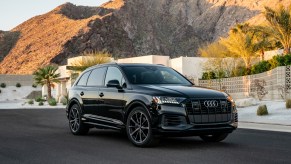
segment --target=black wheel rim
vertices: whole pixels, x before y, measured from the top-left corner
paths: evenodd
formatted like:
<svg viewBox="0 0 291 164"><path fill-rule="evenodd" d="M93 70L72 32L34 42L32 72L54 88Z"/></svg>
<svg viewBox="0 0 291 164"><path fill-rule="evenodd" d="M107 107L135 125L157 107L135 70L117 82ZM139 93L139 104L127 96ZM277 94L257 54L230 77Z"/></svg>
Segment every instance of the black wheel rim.
<svg viewBox="0 0 291 164"><path fill-rule="evenodd" d="M142 143L148 138L149 132L149 121L145 114L141 112L135 112L131 117L129 123L129 134L132 140L133 140L137 143Z"/></svg>
<svg viewBox="0 0 291 164"><path fill-rule="evenodd" d="M72 108L70 112L69 119L70 127L73 132L77 132L79 128L80 125L79 112L77 108L73 108L73 110Z"/></svg>

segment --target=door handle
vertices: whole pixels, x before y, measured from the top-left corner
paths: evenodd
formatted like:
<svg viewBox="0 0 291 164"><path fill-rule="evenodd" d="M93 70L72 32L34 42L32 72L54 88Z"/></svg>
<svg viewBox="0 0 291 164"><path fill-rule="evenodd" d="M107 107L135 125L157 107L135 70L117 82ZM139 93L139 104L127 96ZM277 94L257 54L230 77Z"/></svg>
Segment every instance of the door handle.
<svg viewBox="0 0 291 164"><path fill-rule="evenodd" d="M84 94L83 90L80 94L82 97Z"/></svg>
<svg viewBox="0 0 291 164"><path fill-rule="evenodd" d="M105 96L104 95L102 92L98 95L101 97Z"/></svg>

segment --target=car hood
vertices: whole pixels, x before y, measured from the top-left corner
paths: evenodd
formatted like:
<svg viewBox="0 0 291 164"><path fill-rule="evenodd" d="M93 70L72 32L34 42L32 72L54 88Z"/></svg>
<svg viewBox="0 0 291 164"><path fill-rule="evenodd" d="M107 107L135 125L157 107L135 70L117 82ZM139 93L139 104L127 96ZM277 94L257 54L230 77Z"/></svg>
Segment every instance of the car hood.
<svg viewBox="0 0 291 164"><path fill-rule="evenodd" d="M148 93L152 95L161 96L179 97L196 98L225 98L226 96L227 95L223 92L211 89L199 87L189 86L185 86L165 85L140 85L137 87L145 92L143 93Z"/></svg>

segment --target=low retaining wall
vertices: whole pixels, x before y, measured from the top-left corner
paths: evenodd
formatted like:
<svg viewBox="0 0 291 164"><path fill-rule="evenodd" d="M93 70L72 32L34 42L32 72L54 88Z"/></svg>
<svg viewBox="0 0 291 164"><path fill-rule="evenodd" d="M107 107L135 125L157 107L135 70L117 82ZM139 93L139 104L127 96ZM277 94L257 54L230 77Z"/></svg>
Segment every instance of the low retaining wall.
<svg viewBox="0 0 291 164"><path fill-rule="evenodd" d="M19 83L23 86L32 86L33 82L33 75L6 75L2 74L1 76L0 74L0 84L3 83L4 83L8 86L14 86L17 84L15 83Z"/></svg>
<svg viewBox="0 0 291 164"><path fill-rule="evenodd" d="M288 98L291 98L291 66L282 66L266 72L258 74L246 76L227 78L208 80L198 80L198 84L199 86L211 88L224 91L230 94L233 98L238 99L246 98L251 97L260 98L264 100L280 100Z"/></svg>

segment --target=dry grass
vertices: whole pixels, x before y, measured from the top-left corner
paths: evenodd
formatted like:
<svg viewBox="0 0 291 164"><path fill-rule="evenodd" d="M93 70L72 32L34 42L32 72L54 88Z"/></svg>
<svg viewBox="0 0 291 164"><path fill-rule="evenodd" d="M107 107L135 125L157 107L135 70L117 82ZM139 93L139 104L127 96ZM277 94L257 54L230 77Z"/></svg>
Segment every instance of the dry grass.
<svg viewBox="0 0 291 164"><path fill-rule="evenodd" d="M107 63L111 61L111 57L112 55L107 52L86 52L82 54L81 55L81 56L71 63L71 66L73 66L73 70L78 71L82 71L92 66L100 64Z"/></svg>
<svg viewBox="0 0 291 164"><path fill-rule="evenodd" d="M265 105L260 105L257 110L257 115L259 116L268 115L268 113L267 106Z"/></svg>
<svg viewBox="0 0 291 164"><path fill-rule="evenodd" d="M286 102L286 107L287 109L291 109L291 99L287 99Z"/></svg>

